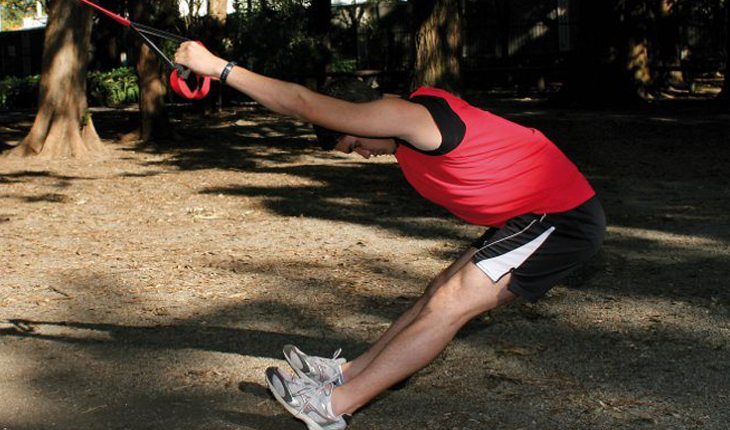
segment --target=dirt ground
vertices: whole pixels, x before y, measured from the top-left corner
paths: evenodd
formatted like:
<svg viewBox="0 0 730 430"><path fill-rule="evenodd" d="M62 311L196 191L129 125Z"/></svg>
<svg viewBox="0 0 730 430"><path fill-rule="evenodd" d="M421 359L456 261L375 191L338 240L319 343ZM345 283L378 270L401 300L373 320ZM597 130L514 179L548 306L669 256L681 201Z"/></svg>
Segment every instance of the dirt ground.
<svg viewBox="0 0 730 430"><path fill-rule="evenodd" d="M93 117L110 153L96 161L0 159L0 430L59 429L305 429L268 395L262 373L269 365L283 365L281 346L292 342L308 352L326 355L341 347L346 358L361 353L422 290L429 280L481 233L421 199L407 186L392 157L372 161L316 151L308 126L246 105L211 119L181 109L172 113L184 142L155 146L121 143L114 138L134 123L135 111L97 111ZM536 304L519 302L470 323L434 363L351 418L351 429L727 429L730 421L730 168L730 114L715 105L667 102L629 110L550 109L529 100L484 100L482 106L545 132L576 162L598 190L609 218L608 236L598 257ZM16 142L29 130L34 112L0 113L0 142Z"/></svg>

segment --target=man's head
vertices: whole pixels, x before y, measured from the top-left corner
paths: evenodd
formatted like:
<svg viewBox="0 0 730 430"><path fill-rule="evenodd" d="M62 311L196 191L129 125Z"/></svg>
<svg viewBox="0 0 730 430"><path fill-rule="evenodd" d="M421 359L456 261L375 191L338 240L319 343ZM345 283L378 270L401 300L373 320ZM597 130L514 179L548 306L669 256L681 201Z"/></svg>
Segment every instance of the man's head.
<svg viewBox="0 0 730 430"><path fill-rule="evenodd" d="M321 90L321 93L336 98L355 103L363 103L373 101L382 98L382 94L377 90L371 87L361 80L353 77L346 77L344 78L337 78L327 82ZM339 132L315 125L313 127L317 136L318 141L323 149L328 151L334 149L338 142L345 134Z"/></svg>

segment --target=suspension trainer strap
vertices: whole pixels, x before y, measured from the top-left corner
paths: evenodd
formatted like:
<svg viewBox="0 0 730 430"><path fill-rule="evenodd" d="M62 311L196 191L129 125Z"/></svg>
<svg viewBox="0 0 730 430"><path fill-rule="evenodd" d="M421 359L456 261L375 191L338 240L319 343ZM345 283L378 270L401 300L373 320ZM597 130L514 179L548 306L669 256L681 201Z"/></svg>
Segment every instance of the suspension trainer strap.
<svg viewBox="0 0 730 430"><path fill-rule="evenodd" d="M93 8L106 15L115 21L122 25L129 27L131 26L131 21L102 7L97 4L92 2L88 0L79 0L80 2L89 6Z"/></svg>
<svg viewBox="0 0 730 430"><path fill-rule="evenodd" d="M189 86L187 80L190 74L190 70L178 64L176 64L147 36L151 36L174 41L181 43L191 40L188 38L134 22L110 11L89 0L78 0L82 3L104 14L116 22L124 26L132 29L168 66L172 68L172 72L170 76L170 85L174 92L183 97L190 100L199 100L205 97L210 91L210 78L196 75L195 80L196 85L193 91Z"/></svg>

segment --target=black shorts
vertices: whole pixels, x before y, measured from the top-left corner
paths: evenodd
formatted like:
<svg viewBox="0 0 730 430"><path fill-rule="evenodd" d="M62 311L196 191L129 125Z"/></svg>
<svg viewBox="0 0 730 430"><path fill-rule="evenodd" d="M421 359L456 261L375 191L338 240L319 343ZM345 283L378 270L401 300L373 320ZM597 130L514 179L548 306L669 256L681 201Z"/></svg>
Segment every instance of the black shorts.
<svg viewBox="0 0 730 430"><path fill-rule="evenodd" d="M605 215L598 198L595 196L571 211L552 214L528 214L511 219L501 228L491 228L480 238L471 245L478 250L472 260L492 281L496 282L508 273L513 274L508 288L512 293L534 302L543 297L548 291L568 274L595 254L603 241L606 227Z"/></svg>

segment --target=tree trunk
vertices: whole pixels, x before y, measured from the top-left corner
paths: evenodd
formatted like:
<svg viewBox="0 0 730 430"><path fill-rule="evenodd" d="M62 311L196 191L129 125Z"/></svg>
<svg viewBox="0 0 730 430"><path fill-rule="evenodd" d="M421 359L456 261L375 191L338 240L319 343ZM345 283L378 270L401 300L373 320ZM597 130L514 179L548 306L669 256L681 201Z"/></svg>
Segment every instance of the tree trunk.
<svg viewBox="0 0 730 430"><path fill-rule="evenodd" d="M122 140L139 140L146 142L162 139L177 139L178 135L171 127L165 104L165 98L167 94L166 80L163 78L160 60L154 52L138 38L134 38L138 53L136 65L139 81L140 92L139 107L141 118L141 123L138 129L124 136ZM150 22L149 18L156 15L150 8L154 7L145 2L137 0L131 3L133 20L155 26L161 23ZM170 6L165 2L158 2L160 8Z"/></svg>
<svg viewBox="0 0 730 430"><path fill-rule="evenodd" d="M578 0L572 3L577 9L578 20L580 24L577 48L569 62L570 69L565 84L554 100L560 104L573 103L588 105L626 104L642 101L641 97L650 81L648 38L644 27L637 25L638 17L637 0L607 0L603 1L589 0Z"/></svg>
<svg viewBox="0 0 730 430"><path fill-rule="evenodd" d="M316 38L318 45L319 56L316 67L316 83L318 87L325 82L327 75L331 70L332 49L330 37L329 38L331 23L331 0L312 0L309 10L310 31Z"/></svg>
<svg viewBox="0 0 730 430"><path fill-rule="evenodd" d="M9 152L8 156L39 156L45 158L78 157L88 157L103 152L104 148L94 127L90 114L87 113L86 80L92 22L90 9L82 6L75 0L57 0L50 3L48 24L45 33L42 69L39 93L39 109L32 127L29 133L18 146Z"/></svg>
<svg viewBox="0 0 730 430"><path fill-rule="evenodd" d="M208 14L203 21L203 25L200 31L201 39L205 44L208 49L222 56L226 49L225 42L226 34L225 27L227 19L227 0L208 0ZM219 113L222 111L223 99L223 86L217 81L213 81L209 95L202 104L203 109L205 114L212 113Z"/></svg>
<svg viewBox="0 0 730 430"><path fill-rule="evenodd" d="M658 17L657 40L657 56L663 69L657 73L656 82L657 87L666 87L682 85L685 83L683 74L681 70L681 57L680 53L681 47L681 43L680 22L678 10L679 8L676 0L659 0L657 13Z"/></svg>
<svg viewBox="0 0 730 430"><path fill-rule="evenodd" d="M654 84L654 78L651 63L652 58L655 54L653 46L657 44L656 22L655 9L651 4L657 0L631 0L622 2L624 7L620 12L623 17L621 21L622 29L627 38L628 46L627 68L631 73L630 84L641 98L651 97L651 91ZM621 35L621 30L617 33Z"/></svg>
<svg viewBox="0 0 730 430"><path fill-rule="evenodd" d="M441 88L457 94L461 91L462 82L460 58L463 40L462 33L462 15L459 0L423 0L414 5L415 20L417 31L415 42L415 64L414 73L411 83L412 89L421 86L432 86Z"/></svg>
<svg viewBox="0 0 730 430"><path fill-rule="evenodd" d="M723 89L720 95L720 97L726 100L730 100L730 0L725 0L725 30L726 44L725 59L724 82Z"/></svg>
<svg viewBox="0 0 730 430"><path fill-rule="evenodd" d="M160 73L160 61L155 53L146 45L142 45L137 65L137 69L139 77L140 93L139 105L141 116L141 125L138 138L144 142L148 142L158 139L168 139L178 137L172 131L165 106L165 99L167 92L166 83Z"/></svg>
<svg viewBox="0 0 730 430"><path fill-rule="evenodd" d="M510 55L509 48L511 25L510 0L499 0L495 2L495 11L497 15L497 39L499 58L506 62Z"/></svg>
<svg viewBox="0 0 730 430"><path fill-rule="evenodd" d="M223 25L225 24L227 17L227 0L208 0L208 15Z"/></svg>

